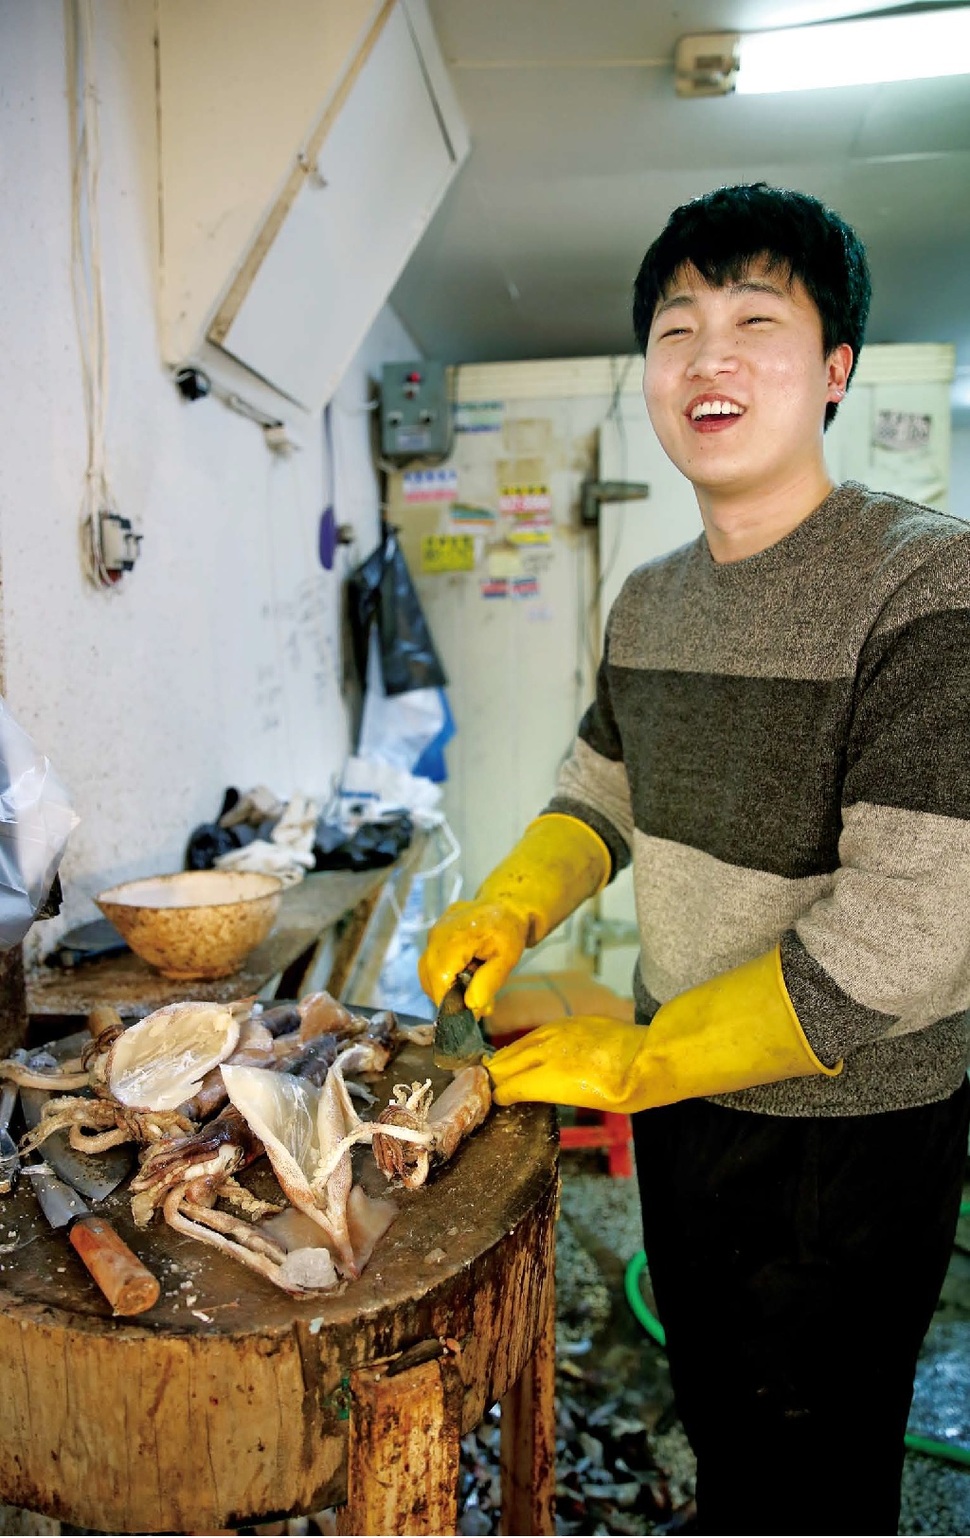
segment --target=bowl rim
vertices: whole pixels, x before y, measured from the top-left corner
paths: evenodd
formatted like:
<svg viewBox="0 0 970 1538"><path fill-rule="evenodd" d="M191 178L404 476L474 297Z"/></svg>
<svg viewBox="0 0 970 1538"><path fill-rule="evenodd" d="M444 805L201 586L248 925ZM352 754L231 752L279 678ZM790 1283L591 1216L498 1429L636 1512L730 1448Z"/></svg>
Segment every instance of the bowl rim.
<svg viewBox="0 0 970 1538"><path fill-rule="evenodd" d="M270 873L225 871L206 869L198 871L185 871L169 872L131 879L104 890L93 898L98 907L106 903L118 907L165 913L223 907L232 907L262 901L281 894L285 886L280 878ZM169 884L187 876L225 878L255 877L268 885L262 890L245 895L200 901L182 902L168 906L161 906L157 903L133 900L131 896L120 895L140 886Z"/></svg>

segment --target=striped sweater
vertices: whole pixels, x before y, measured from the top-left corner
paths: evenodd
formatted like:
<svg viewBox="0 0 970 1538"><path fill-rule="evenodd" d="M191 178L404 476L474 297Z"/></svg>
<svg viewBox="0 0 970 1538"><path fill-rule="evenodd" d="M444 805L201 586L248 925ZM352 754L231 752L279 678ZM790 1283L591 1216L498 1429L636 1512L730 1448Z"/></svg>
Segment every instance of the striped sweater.
<svg viewBox="0 0 970 1538"><path fill-rule="evenodd" d="M633 980L638 1021L646 1025L663 1001L780 944L785 982L810 1043L822 1062L846 1064L839 1077L814 1076L716 1097L720 1104L785 1116L867 1114L938 1101L956 1090L967 1068L970 994L970 524L848 481L780 542L740 562L715 564L704 537L631 573L610 613L596 693L547 809L581 817L607 841L615 871L632 861L641 949Z"/></svg>

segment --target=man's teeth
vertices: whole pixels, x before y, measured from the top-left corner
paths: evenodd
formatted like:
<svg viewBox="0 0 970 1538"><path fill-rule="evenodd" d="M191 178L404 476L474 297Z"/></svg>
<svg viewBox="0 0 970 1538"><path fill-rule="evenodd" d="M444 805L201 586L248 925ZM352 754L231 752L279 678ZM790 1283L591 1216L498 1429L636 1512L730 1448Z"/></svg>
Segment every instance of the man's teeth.
<svg viewBox="0 0 970 1538"><path fill-rule="evenodd" d="M740 416L743 412L743 408L731 402L725 401L704 401L691 409L691 420L696 421L708 416L717 415L729 415Z"/></svg>

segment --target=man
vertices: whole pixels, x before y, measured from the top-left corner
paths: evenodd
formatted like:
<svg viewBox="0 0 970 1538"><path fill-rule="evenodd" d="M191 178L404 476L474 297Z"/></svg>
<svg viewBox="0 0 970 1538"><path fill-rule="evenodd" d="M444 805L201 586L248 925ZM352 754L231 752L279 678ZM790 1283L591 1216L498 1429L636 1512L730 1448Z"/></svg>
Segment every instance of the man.
<svg viewBox="0 0 970 1538"><path fill-rule="evenodd" d="M421 964L422 984L437 1002L459 970L478 963L466 999L482 1013L520 956L632 858L641 948L634 984L638 1024L580 1017L539 1027L488 1062L498 1104L534 1100L632 1112L646 1249L680 1414L697 1456L698 1529L714 1533L896 1533L905 1430L918 1350L933 1313L951 1251L967 1151L970 1092L966 1081L970 950L970 525L854 483L833 487L823 459L823 431L847 390L863 339L870 293L865 251L854 232L813 198L759 184L719 189L676 210L646 255L635 284L634 315L648 414L665 452L694 485L705 529L698 541L633 571L611 611L596 692L550 804L471 901L453 905L434 928Z"/></svg>

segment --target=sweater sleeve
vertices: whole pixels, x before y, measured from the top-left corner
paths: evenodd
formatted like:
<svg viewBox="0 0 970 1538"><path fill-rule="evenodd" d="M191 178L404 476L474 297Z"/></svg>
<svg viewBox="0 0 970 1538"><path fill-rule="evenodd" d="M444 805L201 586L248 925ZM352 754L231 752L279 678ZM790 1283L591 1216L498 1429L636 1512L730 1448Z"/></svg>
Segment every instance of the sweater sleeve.
<svg viewBox="0 0 970 1538"><path fill-rule="evenodd" d="M612 862L611 879L630 863L633 832L633 817L629 784L623 756L623 746L611 699L609 656L609 633L607 629L603 658L598 670L595 699L582 718L570 753L559 773L555 794L544 810L566 814L584 820L606 843Z"/></svg>
<svg viewBox="0 0 970 1538"><path fill-rule="evenodd" d="M830 893L813 904L782 939L782 965L788 991L814 1051L829 1064L866 1043L913 1032L963 1013L970 1005L970 923L966 898L970 888L970 536L961 536L946 543L893 593L871 630L860 657L844 769L839 863Z"/></svg>

